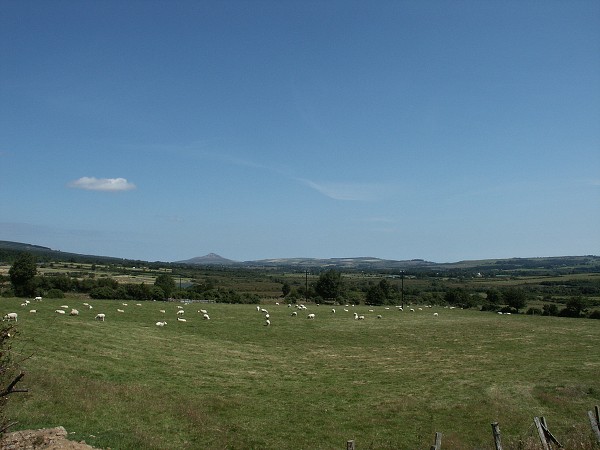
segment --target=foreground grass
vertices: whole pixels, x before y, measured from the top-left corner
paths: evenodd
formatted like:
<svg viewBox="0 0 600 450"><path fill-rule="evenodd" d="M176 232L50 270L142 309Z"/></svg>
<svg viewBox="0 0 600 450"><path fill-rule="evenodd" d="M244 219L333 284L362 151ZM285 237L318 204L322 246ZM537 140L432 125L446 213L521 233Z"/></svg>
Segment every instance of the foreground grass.
<svg viewBox="0 0 600 450"><path fill-rule="evenodd" d="M561 437L586 434L586 411L600 402L600 327L598 321L549 317L511 316L437 308L411 313L377 308L372 314L363 306L333 314L328 307L308 307L317 317L308 321L304 312L293 318L287 306L268 305L272 325L265 328L262 314L250 305L185 305L187 323L176 322L176 304L145 302L140 306L122 306L120 302L92 301L93 310L86 309L73 299L35 304L38 314L29 314L17 299L1 300L1 312L19 311L20 353L32 356L23 362L29 394L13 398L8 412L21 429L63 425L75 438L103 448L134 449L212 448L263 449L343 449L347 440L354 439L360 449L429 448L436 430L444 433L444 448L493 448L490 423L498 420L506 444L531 437L533 416L545 416L554 435ZM65 303L82 311L79 317L60 316L53 311ZM198 309L208 307L211 321L202 321ZM98 311L108 314L105 323L92 320ZM367 315L364 321L352 320L352 311ZM157 320L168 320L166 328L155 327Z"/></svg>

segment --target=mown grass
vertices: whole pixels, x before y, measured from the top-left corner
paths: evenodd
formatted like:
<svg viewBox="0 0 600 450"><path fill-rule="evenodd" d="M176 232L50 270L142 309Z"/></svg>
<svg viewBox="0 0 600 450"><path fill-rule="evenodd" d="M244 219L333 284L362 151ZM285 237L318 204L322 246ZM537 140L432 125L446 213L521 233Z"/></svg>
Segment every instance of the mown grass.
<svg viewBox="0 0 600 450"><path fill-rule="evenodd" d="M80 310L80 317L60 316L53 311L67 300L49 300L33 305L39 313L30 315L17 299L2 299L0 305L1 312L19 311L19 353L32 356L21 363L27 373L24 383L31 392L12 399L8 412L21 429L63 425L75 438L99 447L118 449L218 449L327 449L344 448L346 441L353 438L360 449L396 449L429 448L436 431L443 432L444 449L493 448L490 422L499 421L504 442L513 443L531 438L533 416L545 416L555 436L577 440L586 439L587 411L600 402L600 326L595 320L496 314L436 308L411 313L377 308L372 313L364 306L331 312L329 307L308 306L317 319L308 321L304 312L293 318L287 306L268 305L272 326L263 326L264 318L253 305L197 304L185 306L186 323L176 321L176 303L145 302L140 306L111 301L91 301L93 311L81 307L82 300L68 299L67 304ZM204 322L196 310L207 307L212 319ZM105 323L92 320L98 311L108 314ZM367 315L365 321L352 320L352 311ZM157 320L168 320L166 328L155 327Z"/></svg>

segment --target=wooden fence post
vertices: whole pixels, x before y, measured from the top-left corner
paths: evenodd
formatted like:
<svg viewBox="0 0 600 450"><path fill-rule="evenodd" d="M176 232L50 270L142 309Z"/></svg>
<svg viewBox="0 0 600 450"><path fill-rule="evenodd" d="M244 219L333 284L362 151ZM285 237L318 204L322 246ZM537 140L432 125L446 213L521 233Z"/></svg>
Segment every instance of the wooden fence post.
<svg viewBox="0 0 600 450"><path fill-rule="evenodd" d="M353 440L348 440L347 443L346 450L355 450L355 441Z"/></svg>
<svg viewBox="0 0 600 450"><path fill-rule="evenodd" d="M546 437L541 420L537 417L534 417L534 422L537 429L538 433L542 446L544 450L550 450L549 446L547 442Z"/></svg>
<svg viewBox="0 0 600 450"><path fill-rule="evenodd" d="M495 422L491 424L495 445L495 449L498 450L503 450L502 447L500 435L500 431L498 422Z"/></svg>
<svg viewBox="0 0 600 450"><path fill-rule="evenodd" d="M591 427L596 437L596 439L600 444L600 435L599 422L598 415L599 409L597 405L595 408L595 414L594 411L588 411L588 414L590 422Z"/></svg>
<svg viewBox="0 0 600 450"><path fill-rule="evenodd" d="M441 450L441 446L442 434L441 432L436 432L435 437L435 441L434 445L430 447L430 450Z"/></svg>

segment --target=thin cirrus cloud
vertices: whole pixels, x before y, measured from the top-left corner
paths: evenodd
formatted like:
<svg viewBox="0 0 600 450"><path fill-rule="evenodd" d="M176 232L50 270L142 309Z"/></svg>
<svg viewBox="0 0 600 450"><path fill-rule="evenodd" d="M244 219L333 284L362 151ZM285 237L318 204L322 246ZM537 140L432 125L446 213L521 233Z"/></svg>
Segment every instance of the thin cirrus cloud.
<svg viewBox="0 0 600 450"><path fill-rule="evenodd" d="M95 191L112 192L128 191L136 188L135 184L128 181L124 178L106 178L82 177L71 182L68 186L72 188Z"/></svg>
<svg viewBox="0 0 600 450"><path fill-rule="evenodd" d="M298 179L304 184L322 194L334 200L351 201L375 201L381 198L385 195L386 189L384 185L377 183L362 183L316 182L305 179Z"/></svg>

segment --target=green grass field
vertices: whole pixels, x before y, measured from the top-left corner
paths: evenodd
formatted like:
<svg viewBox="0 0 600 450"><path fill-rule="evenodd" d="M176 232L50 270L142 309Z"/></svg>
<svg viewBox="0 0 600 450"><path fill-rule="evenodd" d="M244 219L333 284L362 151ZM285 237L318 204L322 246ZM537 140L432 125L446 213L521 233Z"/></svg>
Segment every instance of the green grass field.
<svg viewBox="0 0 600 450"><path fill-rule="evenodd" d="M79 299L46 300L22 308L20 299L0 299L0 313L19 312L18 336L13 348L21 356L31 356L21 363L27 374L20 386L29 388L29 393L12 395L7 415L19 423L13 430L63 425L74 438L104 449L342 449L351 438L359 449L429 449L436 431L443 432L443 449L493 449L490 423L499 422L505 448L517 448L516 442L533 437L533 416L545 416L553 434L574 448L592 439L586 412L600 403L600 323L596 320L498 314L435 308L410 313L363 306L349 309L312 306L292 318L288 306L261 305L269 310L272 325L266 328L263 316L253 305L197 304L184 306L186 323L176 321L176 303L136 302L90 301L94 309L88 310ZM57 315L54 310L61 305L78 308L80 316ZM197 310L207 308L212 320L204 321ZM105 323L93 320L99 311L108 315ZM353 310L367 317L363 322L352 319ZM159 319L169 322L163 329L154 325ZM317 314L314 320L305 319L309 312ZM37 315L27 312L36 307Z"/></svg>

